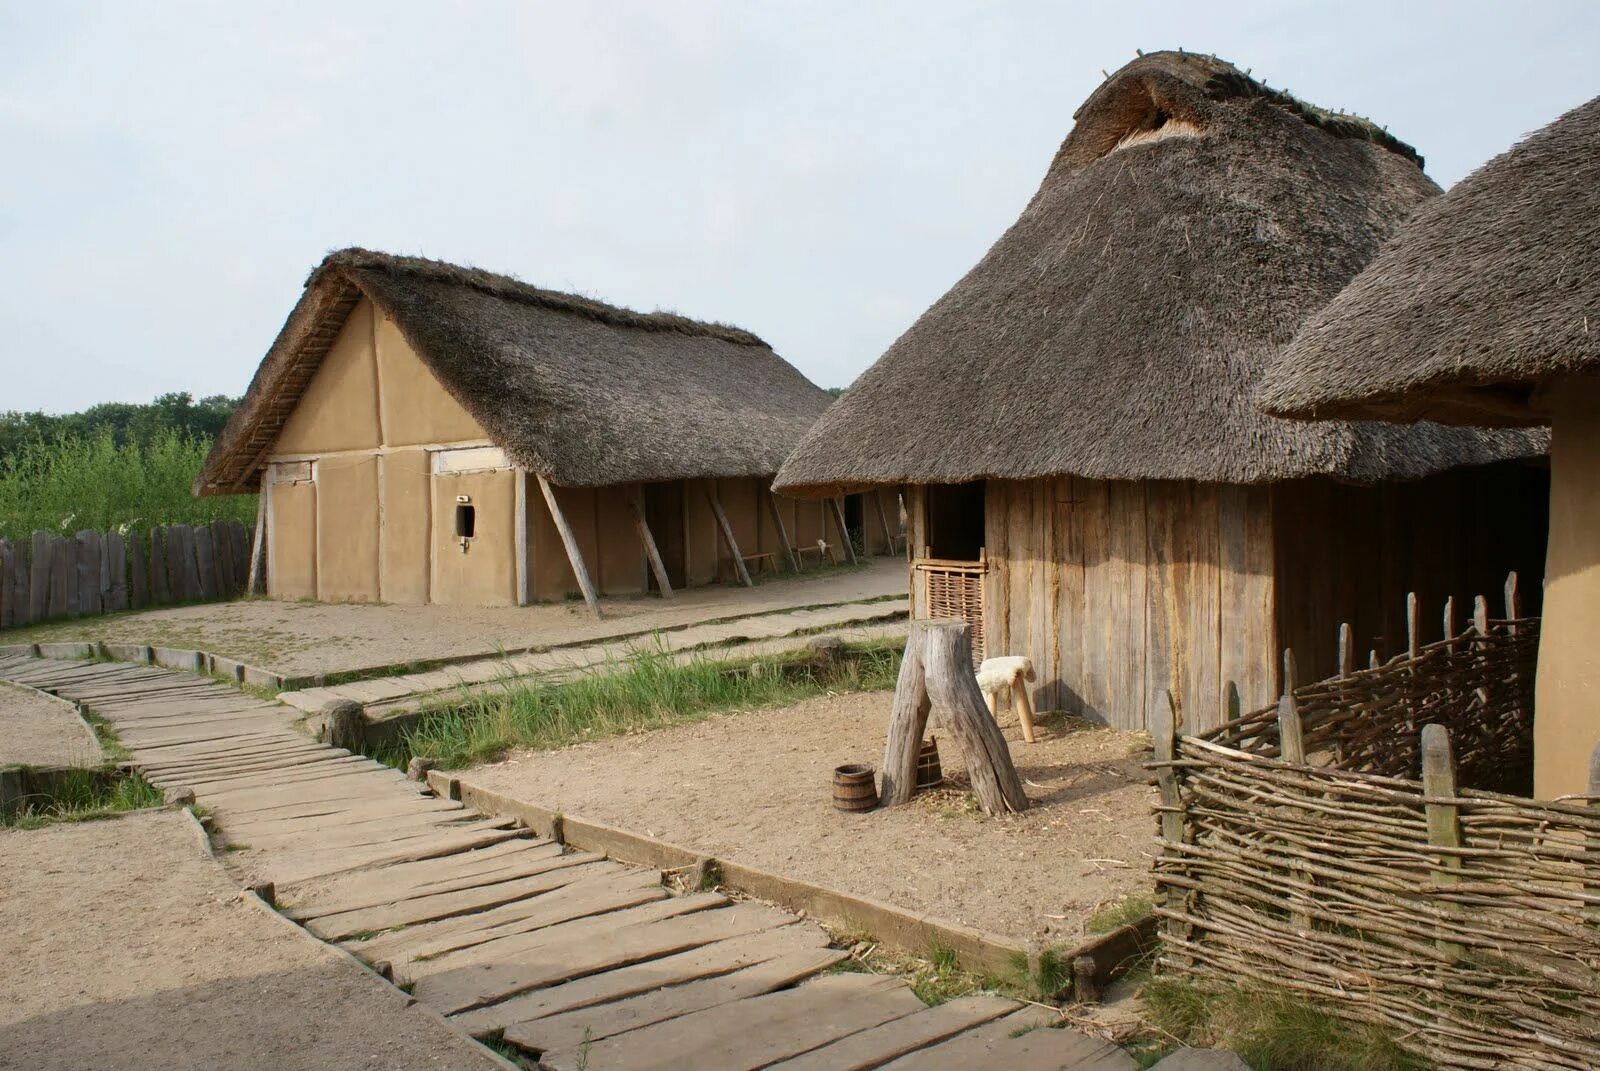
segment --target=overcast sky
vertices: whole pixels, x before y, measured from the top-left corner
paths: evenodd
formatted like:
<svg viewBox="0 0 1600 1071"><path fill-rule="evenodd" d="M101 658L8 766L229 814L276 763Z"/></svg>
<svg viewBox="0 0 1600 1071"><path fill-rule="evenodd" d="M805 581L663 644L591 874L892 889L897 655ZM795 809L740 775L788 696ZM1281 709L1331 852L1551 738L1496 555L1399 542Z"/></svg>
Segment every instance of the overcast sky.
<svg viewBox="0 0 1600 1071"><path fill-rule="evenodd" d="M1368 115L1423 152L1432 178L1446 187L1527 132L1600 92L1600 3L1138 3L795 3L351 2L83 3L0 0L0 409L70 410L106 400L145 401L166 390L240 394L317 260L349 244L463 262L642 309L666 308L749 327L822 386L845 386L984 252L1030 197L1085 95L1140 48L1212 51L1313 103Z"/></svg>

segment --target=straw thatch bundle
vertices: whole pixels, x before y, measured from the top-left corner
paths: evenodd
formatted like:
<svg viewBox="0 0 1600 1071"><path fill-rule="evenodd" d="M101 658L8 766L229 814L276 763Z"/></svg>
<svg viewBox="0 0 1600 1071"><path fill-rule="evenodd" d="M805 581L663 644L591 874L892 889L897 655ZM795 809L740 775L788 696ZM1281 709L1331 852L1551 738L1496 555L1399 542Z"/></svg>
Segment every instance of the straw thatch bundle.
<svg viewBox="0 0 1600 1071"><path fill-rule="evenodd" d="M1437 191L1414 151L1362 120L1329 115L1267 88L1216 58L1167 52L1145 55L1114 74L1086 100L1039 189L1020 217L971 271L925 313L812 429L778 475L779 490L815 494L888 483L940 483L1069 475L1103 479L1181 479L1248 484L1324 473L1362 482L1419 477L1450 467L1539 453L1544 440L1522 434L1342 424L1304 425L1260 414L1252 403L1257 378L1308 314L1333 298L1400 223Z"/></svg>
<svg viewBox="0 0 1600 1071"><path fill-rule="evenodd" d="M750 332L664 313L645 314L534 287L508 277L434 261L349 249L329 255L307 280L304 291L197 479L197 495L253 491L263 458L356 304L364 297L393 319L418 357L517 464L568 487L683 478L758 476L772 473L831 399Z"/></svg>
<svg viewBox="0 0 1600 1071"><path fill-rule="evenodd" d="M1600 370L1600 97L1573 110L1488 163L1425 208L1327 308L1312 318L1264 381L1258 400L1271 411L1298 416L1362 416L1406 420L1420 417L1458 423L1527 424L1541 419L1529 405L1529 392L1542 378Z"/></svg>

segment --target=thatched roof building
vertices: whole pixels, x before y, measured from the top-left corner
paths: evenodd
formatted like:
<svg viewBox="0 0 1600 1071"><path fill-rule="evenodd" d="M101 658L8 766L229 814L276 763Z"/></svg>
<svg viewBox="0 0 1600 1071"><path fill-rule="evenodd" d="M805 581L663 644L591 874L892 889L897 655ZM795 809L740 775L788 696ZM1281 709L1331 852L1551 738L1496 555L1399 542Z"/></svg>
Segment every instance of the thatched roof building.
<svg viewBox="0 0 1600 1071"><path fill-rule="evenodd" d="M685 478L754 476L772 473L832 399L747 330L666 313L640 313L583 297L541 289L506 276L431 260L350 249L331 254L309 275L303 292L196 482L196 494L254 492L262 456L297 403L356 303L365 298L396 322L416 356L517 464L565 486L587 486Z"/></svg>
<svg viewBox="0 0 1600 1071"><path fill-rule="evenodd" d="M1171 689L1198 725L1216 719L1237 690L1246 705L1273 698L1281 647L1296 647L1304 674L1331 670L1339 622L1353 622L1359 644L1390 650L1404 641L1404 591L1471 594L1490 575L1497 589L1508 564L1540 555L1500 540L1493 523L1442 554L1432 543L1457 529L1469 495L1524 501L1525 469L1474 468L1539 456L1545 444L1539 432L1350 423L1306 424L1261 414L1252 403L1258 378L1308 315L1332 299L1401 224L1438 193L1417 152L1368 121L1323 111L1270 88L1216 57L1161 51L1118 69L1083 104L1035 196L979 263L926 311L813 427L779 472L777 489L804 496L907 483L917 612L978 619L987 653L1029 654L1041 672L1038 702L1137 728Z"/></svg>
<svg viewBox="0 0 1600 1071"><path fill-rule="evenodd" d="M1571 111L1479 169L1425 208L1339 296L1310 320L1264 381L1258 399L1268 410L1301 417L1346 416L1399 420L1427 419L1470 424L1537 424L1549 419L1530 405L1530 391L1549 376L1600 373L1600 97Z"/></svg>
<svg viewBox="0 0 1600 1071"><path fill-rule="evenodd" d="M1328 114L1273 91L1213 57L1166 52L1145 55L1114 74L1085 101L1032 202L976 266L912 325L809 433L780 471L778 489L795 493L901 482L934 483L1072 475L1104 479L1182 479L1248 484L1321 474L1365 482L1415 478L1453 467L1539 452L1540 444L1519 434L1289 422L1260 414L1251 401L1256 380L1307 315L1329 301L1406 218L1437 192L1415 151L1362 120Z"/></svg>
<svg viewBox="0 0 1600 1071"><path fill-rule="evenodd" d="M522 603L580 592L598 609L598 594L672 590L780 563L799 568L793 541L842 545L845 509L772 499L770 476L831 399L750 332L664 313L641 313L538 288L505 276L428 260L351 249L331 254L317 267L197 478L196 494L262 492L260 525L269 549L266 588L276 596L402 602Z"/></svg>
<svg viewBox="0 0 1600 1071"><path fill-rule="evenodd" d="M1571 111L1488 163L1425 208L1333 302L1311 320L1263 382L1258 398L1274 412L1309 417L1329 415L1514 425L1549 423L1553 431L1548 551L1535 712L1535 795L1591 792L1591 757L1600 765L1600 555L1594 534L1600 529L1600 97Z"/></svg>

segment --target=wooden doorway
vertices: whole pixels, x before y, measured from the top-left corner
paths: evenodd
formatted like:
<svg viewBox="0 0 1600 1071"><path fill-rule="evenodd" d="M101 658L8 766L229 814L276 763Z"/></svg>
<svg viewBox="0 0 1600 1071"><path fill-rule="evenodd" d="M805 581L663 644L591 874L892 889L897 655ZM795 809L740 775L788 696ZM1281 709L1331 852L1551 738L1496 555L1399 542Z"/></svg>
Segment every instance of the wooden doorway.
<svg viewBox="0 0 1600 1071"><path fill-rule="evenodd" d="M684 481L645 483L643 490L646 522L652 534L672 587L676 590L686 587L684 518L686 506ZM648 590L659 591L659 587L653 574L646 568Z"/></svg>

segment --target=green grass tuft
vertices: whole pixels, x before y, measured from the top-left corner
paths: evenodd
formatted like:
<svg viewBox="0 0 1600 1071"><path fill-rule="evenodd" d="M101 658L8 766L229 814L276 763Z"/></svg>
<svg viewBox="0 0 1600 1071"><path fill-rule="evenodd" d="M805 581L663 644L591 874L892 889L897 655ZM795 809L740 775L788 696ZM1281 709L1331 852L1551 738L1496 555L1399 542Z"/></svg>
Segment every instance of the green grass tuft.
<svg viewBox="0 0 1600 1071"><path fill-rule="evenodd" d="M1091 935L1098 935L1108 933L1141 918L1150 913L1153 907L1153 903L1149 896L1141 895L1130 895L1120 900L1099 906L1086 922L1086 932Z"/></svg>
<svg viewBox="0 0 1600 1071"><path fill-rule="evenodd" d="M66 773L58 783L52 796L30 801L14 814L0 815L0 826L22 829L33 829L57 823L87 821L109 818L132 811L162 806L165 800L162 792L135 774L110 780L99 771L75 770Z"/></svg>
<svg viewBox="0 0 1600 1071"><path fill-rule="evenodd" d="M898 671L899 649L889 644L856 646L838 670L824 677L814 673L802 654L789 661L767 659L732 662L695 658L683 663L659 648L642 651L625 664L565 683L509 682L500 690L466 695L433 708L405 735L398 750L379 757L400 767L413 755L435 756L441 768L451 769L494 760L513 748L553 749L577 742L695 721L719 711L760 709L784 705L829 691L892 688Z"/></svg>

